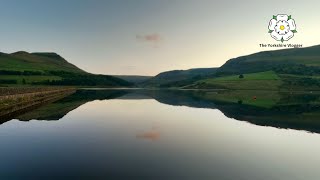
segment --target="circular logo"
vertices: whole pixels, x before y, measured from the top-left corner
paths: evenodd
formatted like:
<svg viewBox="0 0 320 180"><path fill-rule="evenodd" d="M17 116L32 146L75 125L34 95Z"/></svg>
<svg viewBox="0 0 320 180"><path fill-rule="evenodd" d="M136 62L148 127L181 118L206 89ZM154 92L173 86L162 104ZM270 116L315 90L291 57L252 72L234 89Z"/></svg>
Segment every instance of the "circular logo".
<svg viewBox="0 0 320 180"><path fill-rule="evenodd" d="M292 19L291 15L289 16L285 14L279 14L275 16L270 20L268 28L270 33L271 37L278 41L285 42L283 41L287 41L294 37L294 35L296 32L297 34L295 21L296 20Z"/></svg>

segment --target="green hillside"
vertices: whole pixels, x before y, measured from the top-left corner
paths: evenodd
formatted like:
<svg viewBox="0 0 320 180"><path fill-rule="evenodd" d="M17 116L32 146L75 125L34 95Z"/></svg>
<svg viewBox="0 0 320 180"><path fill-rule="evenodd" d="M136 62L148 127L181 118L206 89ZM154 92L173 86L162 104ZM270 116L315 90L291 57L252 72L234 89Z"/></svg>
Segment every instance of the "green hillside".
<svg viewBox="0 0 320 180"><path fill-rule="evenodd" d="M244 77L240 78L241 77L235 75L219 77L217 78L210 78L197 81L194 83L190 85L185 86L184 88L189 89L222 89L245 90L279 90L280 87L283 83L282 79L274 72L272 71L266 71L266 72L243 74L241 75Z"/></svg>
<svg viewBox="0 0 320 180"><path fill-rule="evenodd" d="M253 73L247 74L243 74L243 78L239 78L239 76L237 75L226 76L222 77L218 77L213 80L217 81L229 81L227 80L234 81L239 81L256 80L278 80L280 79L278 75L275 72L271 71L264 71L266 72Z"/></svg>
<svg viewBox="0 0 320 180"><path fill-rule="evenodd" d="M320 46L312 46L314 47L285 49L281 50L260 52L253 54L232 59L226 62L224 65L217 69L215 74L209 78L204 78L190 83L182 88L217 89L250 90L300 90L320 90Z"/></svg>
<svg viewBox="0 0 320 180"><path fill-rule="evenodd" d="M194 81L200 79L210 76L211 76L215 73L216 69L217 68L194 68L196 69L182 70L176 70L163 72L146 81L142 84L143 86L162 87L168 87L181 86L189 84Z"/></svg>
<svg viewBox="0 0 320 180"><path fill-rule="evenodd" d="M178 70L163 72L143 83L143 86L151 87L172 88L192 88L235 89L239 89L280 90L316 90L320 88L320 45L304 48L294 48L271 51L258 52L253 54L232 59L228 61L219 68L205 68L185 70ZM244 75L244 78L239 78L240 75Z"/></svg>
<svg viewBox="0 0 320 180"><path fill-rule="evenodd" d="M68 62L59 55L55 53L29 53L22 51L20 51L15 53L10 54L0 53L0 70L24 71L35 71L44 73L50 71L63 71L79 73L87 73L74 65Z"/></svg>
<svg viewBox="0 0 320 180"><path fill-rule="evenodd" d="M54 53L30 53L21 51L10 54L0 53L0 86L10 86L33 85L55 85L78 86L105 86L109 87L120 86L130 86L133 84L121 79L112 76L104 75L97 75L85 72L85 71L70 63L58 54Z"/></svg>
<svg viewBox="0 0 320 180"><path fill-rule="evenodd" d="M228 61L222 66L217 70L217 75L220 76L232 74L238 74L259 72L273 70L279 73L298 74L311 73L316 74L320 74L320 45L316 46L304 48L297 48L287 49L272 51L266 51L253 54L232 59Z"/></svg>

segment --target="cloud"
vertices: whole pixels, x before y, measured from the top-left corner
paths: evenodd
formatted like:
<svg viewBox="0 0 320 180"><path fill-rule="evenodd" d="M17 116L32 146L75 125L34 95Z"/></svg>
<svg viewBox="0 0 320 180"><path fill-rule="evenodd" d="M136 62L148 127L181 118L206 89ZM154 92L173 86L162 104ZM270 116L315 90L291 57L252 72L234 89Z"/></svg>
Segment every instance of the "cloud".
<svg viewBox="0 0 320 180"><path fill-rule="evenodd" d="M160 35L156 33L151 33L153 34L137 35L136 34L136 39L139 41L150 43L153 45L158 45L163 39Z"/></svg>

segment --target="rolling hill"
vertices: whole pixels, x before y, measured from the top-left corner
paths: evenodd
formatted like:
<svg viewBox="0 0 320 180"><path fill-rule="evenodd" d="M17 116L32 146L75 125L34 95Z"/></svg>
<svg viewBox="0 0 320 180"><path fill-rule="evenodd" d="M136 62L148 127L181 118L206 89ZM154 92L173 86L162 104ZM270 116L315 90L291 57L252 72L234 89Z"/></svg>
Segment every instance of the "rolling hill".
<svg viewBox="0 0 320 180"><path fill-rule="evenodd" d="M61 85L84 86L108 86L106 87L115 86L130 86L133 84L124 80L112 76L104 75L99 75L88 73L74 65L70 63L58 54L54 53L29 53L24 51L21 51L10 54L4 53L0 53L0 85L4 86L21 85Z"/></svg>
<svg viewBox="0 0 320 180"><path fill-rule="evenodd" d="M152 87L167 87L180 86L188 84L190 84L190 82L210 76L211 76L215 73L216 69L217 68L194 68L196 69L182 70L176 70L163 72L151 78L143 83L142 84L143 86Z"/></svg>
<svg viewBox="0 0 320 180"><path fill-rule="evenodd" d="M111 75L113 76L127 81L135 84L139 84L144 82L153 77L151 76L147 76L131 75Z"/></svg>
<svg viewBox="0 0 320 180"><path fill-rule="evenodd" d="M320 67L320 45L315 46L304 48L299 48L285 49L273 51L266 51L257 53L232 59L228 61L217 70L217 75L221 76L222 75L239 74L248 73L252 73L272 70L279 71L284 70L289 71L288 67L295 68L301 68L297 70L300 71L310 69L314 69ZM293 72L287 72L290 74ZM302 71L298 73L303 73Z"/></svg>
<svg viewBox="0 0 320 180"><path fill-rule="evenodd" d="M266 51L231 59L219 68L217 69L215 74L211 77L202 79L192 82L188 85L183 86L183 88L213 89L254 90L320 90L320 45L304 48L299 48L285 49L273 51Z"/></svg>
<svg viewBox="0 0 320 180"><path fill-rule="evenodd" d="M55 53L30 53L22 51L21 51L10 54L0 53L0 70L24 71L37 71L41 72L56 71L63 71L79 73L87 73L84 71L72 64L67 61L59 55Z"/></svg>
<svg viewBox="0 0 320 180"><path fill-rule="evenodd" d="M283 84L284 83L282 79L273 71L267 71L263 72L243 74L242 73L243 78L239 78L239 76L237 75L223 76L214 78L210 78L199 80L189 85L184 86L183 88L188 89L221 89L244 90L279 90L280 88Z"/></svg>
<svg viewBox="0 0 320 180"><path fill-rule="evenodd" d="M10 54L0 53L0 84L5 85L12 85L16 84L21 85L64 85L87 86L104 86L108 87L121 86L133 86L159 88L193 88L206 89L210 88L217 89L229 89L274 90L285 89L290 90L294 89L299 90L316 90L320 89L320 45L304 48L295 48L260 52L231 59L219 68L198 68L186 70L176 70L163 72L153 77L147 76L131 76L121 75L113 76L92 74L84 71L76 66L72 64L56 53L30 53L22 51Z"/></svg>

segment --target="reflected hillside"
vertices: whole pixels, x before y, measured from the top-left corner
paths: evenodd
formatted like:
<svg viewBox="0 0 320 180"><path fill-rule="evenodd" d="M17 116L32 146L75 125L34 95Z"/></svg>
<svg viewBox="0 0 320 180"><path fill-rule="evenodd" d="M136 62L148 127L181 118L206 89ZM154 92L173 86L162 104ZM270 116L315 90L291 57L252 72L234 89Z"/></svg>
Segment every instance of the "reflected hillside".
<svg viewBox="0 0 320 180"><path fill-rule="evenodd" d="M207 91L198 91L178 90L155 90L153 91L142 91L138 92L141 93L145 94L161 103L176 106L185 106L197 108L206 108L215 109L215 103L211 99L205 98L205 94L207 93L211 93L216 94L219 92L215 91L211 91L213 92Z"/></svg>
<svg viewBox="0 0 320 180"><path fill-rule="evenodd" d="M208 98L215 100L216 107L228 117L243 121L247 121L254 124L265 126L270 126L282 128L287 128L300 130L304 130L312 132L320 132L320 102L318 93L292 93L266 92L259 94L256 92L248 92L240 92L237 96L235 92L225 92L214 96L210 95ZM234 97L226 99L222 98L227 96L226 94Z"/></svg>
<svg viewBox="0 0 320 180"><path fill-rule="evenodd" d="M41 106L26 113L21 113L13 118L23 121L36 120L58 120L62 118L69 112L88 102L96 100L122 99L127 100L154 99L164 104L175 105L175 106L182 105L192 107L204 108L205 107L210 108L214 108L214 104L210 101L193 96L189 92L185 91L159 91L137 90L105 90L79 90L75 93L69 96L55 102Z"/></svg>
<svg viewBox="0 0 320 180"><path fill-rule="evenodd" d="M77 90L77 92L60 100L47 104L44 105L40 107L27 112L17 114L14 118L22 121L37 120L58 120L65 116L67 113L71 111L88 102L95 100L104 100L113 99L121 96L128 93L125 91L117 91L95 90ZM1 119L2 123L6 121L11 120L9 119Z"/></svg>
<svg viewBox="0 0 320 180"><path fill-rule="evenodd" d="M228 117L238 120L244 121L263 126L271 126L279 128L287 128L320 133L320 92L297 92L293 93L273 91L207 91L175 90L128 90L79 90L75 93L69 96L52 103L44 105L26 113L18 114L13 118L23 121L34 120L59 120L69 112L88 102L96 100L121 99L129 100L150 99L154 99L161 103L174 106L186 106L196 108L201 108L218 109ZM4 122L11 119L3 120Z"/></svg>
<svg viewBox="0 0 320 180"><path fill-rule="evenodd" d="M166 95L158 95L165 92L159 92L152 97L160 102L175 105L183 105L193 107L219 109L226 116L237 120L246 121L257 125L266 126L271 126L281 128L287 128L301 130L303 130L320 133L320 92L297 92L293 93L273 91L221 91L217 92L211 91L187 91L180 94L180 97L176 96L178 92L166 92ZM171 101L165 101L162 97L170 97L170 96L181 102L168 103ZM188 100L192 100L188 102L183 102L183 100ZM189 96L183 99L181 96Z"/></svg>

